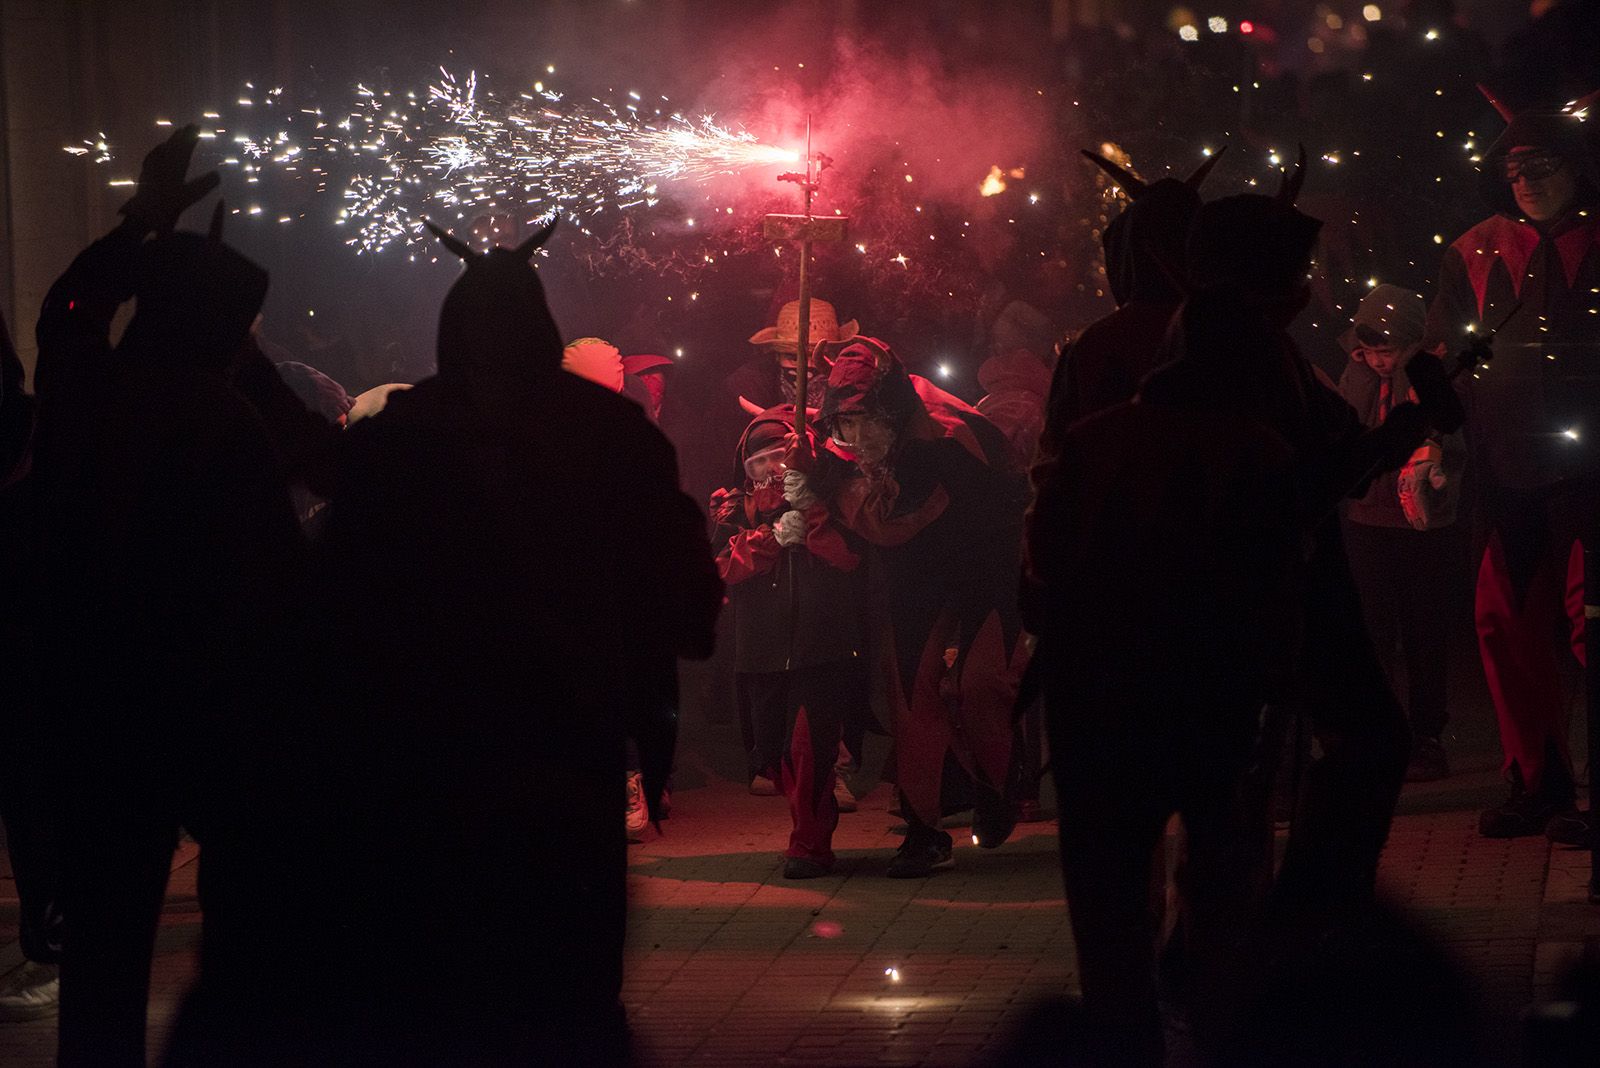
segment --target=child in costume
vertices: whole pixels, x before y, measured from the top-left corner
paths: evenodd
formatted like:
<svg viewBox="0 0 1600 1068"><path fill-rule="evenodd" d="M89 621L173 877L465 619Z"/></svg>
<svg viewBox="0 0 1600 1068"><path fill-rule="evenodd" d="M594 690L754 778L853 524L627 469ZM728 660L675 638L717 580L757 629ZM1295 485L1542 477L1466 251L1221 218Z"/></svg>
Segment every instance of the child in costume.
<svg viewBox="0 0 1600 1068"><path fill-rule="evenodd" d="M864 689L864 577L859 555L820 499L796 506L784 498L784 478L795 452L792 405L762 411L749 425L739 443L738 488L718 490L711 502L718 565L734 613L735 665L741 689L751 703L757 752L781 752L777 768L769 768L789 802L793 824L784 867L785 879L807 879L828 874L835 862L830 842L840 812L835 797L835 765L845 716Z"/></svg>

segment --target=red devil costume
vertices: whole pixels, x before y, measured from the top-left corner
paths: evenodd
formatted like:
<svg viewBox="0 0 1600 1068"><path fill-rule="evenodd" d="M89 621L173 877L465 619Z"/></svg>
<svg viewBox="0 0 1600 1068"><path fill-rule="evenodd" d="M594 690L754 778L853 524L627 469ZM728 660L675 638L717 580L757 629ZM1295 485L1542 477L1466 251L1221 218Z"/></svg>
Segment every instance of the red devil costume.
<svg viewBox="0 0 1600 1068"><path fill-rule="evenodd" d="M734 614L735 664L743 694L751 701L757 751L780 753L778 766L761 772L776 777L790 805L792 828L785 867L786 878L811 878L832 869L831 837L839 819L834 793L835 760L846 715L861 698L865 673L865 572L858 549L830 517L826 502L811 499L798 509L784 499L784 475L794 442L792 405L768 409L753 420L740 440L739 488L720 491L713 499L717 562Z"/></svg>
<svg viewBox="0 0 1600 1068"><path fill-rule="evenodd" d="M1599 92L1560 110L1514 113L1490 97L1510 125L1485 154L1479 186L1496 213L1457 239L1447 252L1428 325L1430 339L1455 347L1467 329L1495 329L1496 360L1469 381L1470 441L1491 526L1478 575L1475 610L1481 656L1499 721L1505 773L1513 785L1508 803L1482 814L1481 831L1496 838L1540 833L1550 819L1573 809L1573 786L1556 647L1549 636L1556 622L1569 622L1572 651L1584 660L1581 525L1592 520L1595 496L1592 426L1596 397L1575 385L1577 376L1593 374L1600 347L1600 174L1586 113L1600 97ZM1556 183L1572 183L1565 204L1540 207Z"/></svg>
<svg viewBox="0 0 1600 1068"><path fill-rule="evenodd" d="M891 439L883 456L854 468L829 497L841 522L873 546L887 594L896 782L910 831L889 874L913 878L949 861L949 836L935 829L946 808L969 807L973 800L953 801L944 777L947 755L974 782L978 796L973 830L983 846L999 846L1016 818L1006 791L1014 772L1012 712L1023 654L1015 595L1025 483L1012 465L1004 436L972 407L904 369L887 347L874 339L860 339L841 350L831 369L820 421L839 444L841 419L871 420Z"/></svg>

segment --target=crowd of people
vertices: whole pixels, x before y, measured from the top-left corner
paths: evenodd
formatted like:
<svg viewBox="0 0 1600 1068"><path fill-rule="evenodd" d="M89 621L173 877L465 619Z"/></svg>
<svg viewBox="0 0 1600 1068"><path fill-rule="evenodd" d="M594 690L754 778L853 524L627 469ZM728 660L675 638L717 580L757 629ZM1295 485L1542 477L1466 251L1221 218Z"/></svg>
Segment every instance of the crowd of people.
<svg viewBox="0 0 1600 1068"><path fill-rule="evenodd" d="M269 276L224 241L220 205L206 234L176 229L218 180L187 175L199 131L187 126L149 154L119 226L79 254L44 300L33 394L7 339L0 410L7 664L0 800L22 899L26 984L12 983L2 1007L20 1014L59 1004L62 1065L143 1064L151 955L172 851L183 832L201 844L202 967L171 1036L170 1063L625 1063L621 986L626 841L667 816L679 706L677 661L710 658L724 608L726 680L742 713L752 792L784 795L792 821L783 877L826 878L865 732L886 732L903 838L885 874L923 879L953 863L945 817L970 809L975 844L994 849L1036 811L1045 737L1060 813L1060 855L1094 1063L1161 1063L1165 1001L1204 1050L1245 1049L1253 995L1270 966L1371 914L1376 872L1403 780L1447 777L1442 539L1471 503L1486 532L1475 600L1481 659L1498 716L1510 797L1481 815L1480 832L1595 844L1590 815L1577 809L1554 626L1583 661L1582 549L1599 501L1583 417L1597 409L1581 374L1600 344L1600 163L1583 100L1513 111L1480 167L1489 216L1448 245L1436 296L1375 285L1350 319L1337 383L1303 357L1290 335L1308 304L1321 221L1297 206L1306 156L1284 168L1278 190L1204 197L1209 171L1149 181L1092 152L1129 198L1103 238L1107 280L1119 306L1043 360L1019 344L994 354L990 396L973 406L910 370L892 347L820 300L785 305L729 388L749 418L707 515L681 488L673 447L657 426L674 361L591 337L565 343L529 261L556 224L488 252L428 224L464 267L439 310L436 374L351 395L316 367L268 357L256 330ZM1296 716L1316 735L1281 866L1272 852L1272 774ZM1172 816L1186 832L1171 939L1149 891Z"/></svg>

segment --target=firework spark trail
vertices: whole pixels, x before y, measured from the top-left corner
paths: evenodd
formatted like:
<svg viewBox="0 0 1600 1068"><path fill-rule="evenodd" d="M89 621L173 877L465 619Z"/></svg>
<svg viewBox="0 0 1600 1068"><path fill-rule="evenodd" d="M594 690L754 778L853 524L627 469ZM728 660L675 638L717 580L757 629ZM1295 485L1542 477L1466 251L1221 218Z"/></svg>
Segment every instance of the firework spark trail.
<svg viewBox="0 0 1600 1068"><path fill-rule="evenodd" d="M485 214L566 215L578 223L605 210L656 205L664 183L701 183L751 168L796 162L799 154L762 143L749 133L722 125L709 116L695 119L658 110L647 120L637 92L621 107L598 99L576 106L538 82L532 91L504 99L480 88L475 72L461 80L441 67L440 78L422 92L379 90L357 83L351 103L332 121L323 108L286 108L282 89L240 96L238 118L207 112L214 125L202 132L233 147L221 163L238 168L252 187L270 173L314 181L318 193L336 185L343 200L335 221L357 231L347 242L364 253L427 239L419 218L425 214L460 223ZM66 150L104 163L113 158L103 136ZM275 120L268 130L259 129L263 119Z"/></svg>

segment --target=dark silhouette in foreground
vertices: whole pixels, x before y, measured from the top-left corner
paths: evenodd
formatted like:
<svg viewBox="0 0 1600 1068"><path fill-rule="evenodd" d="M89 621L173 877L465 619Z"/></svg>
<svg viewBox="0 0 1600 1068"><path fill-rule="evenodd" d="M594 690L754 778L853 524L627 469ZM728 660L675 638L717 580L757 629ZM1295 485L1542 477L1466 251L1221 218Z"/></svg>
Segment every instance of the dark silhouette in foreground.
<svg viewBox="0 0 1600 1068"><path fill-rule="evenodd" d="M721 594L699 509L679 491L672 448L635 403L561 369L562 344L528 257L550 235L547 227L521 246L480 255L443 238L468 264L441 309L437 376L392 397L384 411L345 432L316 576L317 606L305 654L320 685L302 742L285 756L299 825L229 873L245 913L226 939L208 936L204 971L176 1049L179 1063L296 1060L398 1064L622 1063L628 1038L619 998L624 927L623 739L637 740L652 813L670 764L674 726L659 667L676 656L706 657ZM294 872L280 897L267 900L260 887L286 881L259 867L268 858Z"/></svg>

